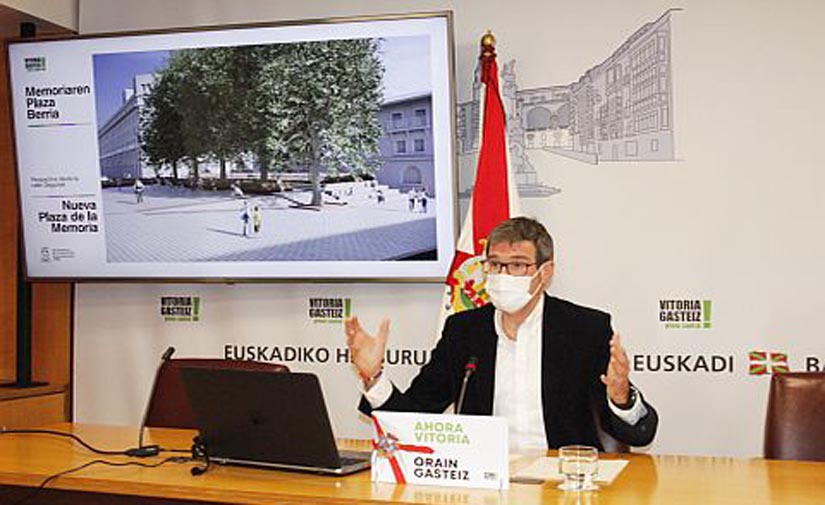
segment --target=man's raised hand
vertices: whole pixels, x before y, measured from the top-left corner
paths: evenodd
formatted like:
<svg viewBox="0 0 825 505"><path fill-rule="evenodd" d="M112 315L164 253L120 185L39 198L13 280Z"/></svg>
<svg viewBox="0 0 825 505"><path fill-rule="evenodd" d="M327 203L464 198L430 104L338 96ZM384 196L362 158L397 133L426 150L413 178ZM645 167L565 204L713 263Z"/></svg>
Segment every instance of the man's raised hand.
<svg viewBox="0 0 825 505"><path fill-rule="evenodd" d="M629 377L630 366L628 357L621 343L621 338L619 334L614 334L610 341L610 357L608 367L605 374L601 375L601 381L606 385L607 393L615 405L624 405L628 403L630 390L629 387Z"/></svg>
<svg viewBox="0 0 825 505"><path fill-rule="evenodd" d="M345 320L345 329L347 344L351 354L351 359L363 381L371 380L381 371L389 332L389 319L385 318L380 322L378 333L374 336L365 331L356 315Z"/></svg>

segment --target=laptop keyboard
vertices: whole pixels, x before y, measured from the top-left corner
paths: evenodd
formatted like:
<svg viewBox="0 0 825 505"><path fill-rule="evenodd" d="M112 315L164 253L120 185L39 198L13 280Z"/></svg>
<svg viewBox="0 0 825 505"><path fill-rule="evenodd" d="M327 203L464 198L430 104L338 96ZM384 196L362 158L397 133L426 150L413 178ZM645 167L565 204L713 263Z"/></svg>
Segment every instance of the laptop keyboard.
<svg viewBox="0 0 825 505"><path fill-rule="evenodd" d="M342 467L361 463L370 460L371 452L351 451L342 451L339 455L340 463Z"/></svg>
<svg viewBox="0 0 825 505"><path fill-rule="evenodd" d="M362 458L348 457L342 457L341 459L340 457L341 466L347 466L357 464L362 462L366 460Z"/></svg>

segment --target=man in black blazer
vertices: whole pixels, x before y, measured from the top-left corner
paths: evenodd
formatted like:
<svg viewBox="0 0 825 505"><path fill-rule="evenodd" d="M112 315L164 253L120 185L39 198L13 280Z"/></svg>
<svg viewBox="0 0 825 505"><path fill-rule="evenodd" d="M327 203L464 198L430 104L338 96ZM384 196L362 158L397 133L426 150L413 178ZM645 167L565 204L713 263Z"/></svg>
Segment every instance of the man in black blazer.
<svg viewBox="0 0 825 505"><path fill-rule="evenodd" d="M359 409L368 414L372 409L441 413L458 398L468 363L476 363L476 371L467 381L464 403L457 407L464 414L500 415L508 419L511 446L525 448L555 448L570 444L584 444L604 449L597 434L596 417L600 419L604 430L618 440L632 446L645 446L653 440L658 422L656 411L629 382L629 362L618 335L613 335L608 314L544 294L554 272L552 239L543 226L535 220L519 217L502 222L489 234L485 260L486 288L492 304L455 314L447 319L442 335L430 359L405 392L399 391L381 372L390 323L382 321L378 334L373 337L362 328L357 318L347 320L345 330L353 361L364 383L364 394Z"/></svg>

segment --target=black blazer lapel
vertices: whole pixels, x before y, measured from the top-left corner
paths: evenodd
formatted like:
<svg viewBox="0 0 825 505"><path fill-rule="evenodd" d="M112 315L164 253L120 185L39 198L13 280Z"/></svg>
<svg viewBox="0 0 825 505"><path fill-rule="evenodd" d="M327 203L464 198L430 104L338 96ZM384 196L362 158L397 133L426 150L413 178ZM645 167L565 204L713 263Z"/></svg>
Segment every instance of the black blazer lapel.
<svg viewBox="0 0 825 505"><path fill-rule="evenodd" d="M552 414L564 411L559 407L563 395L561 389L564 385L565 363L565 337L566 331L564 318L555 299L545 295L542 328L542 360L541 364L542 384L542 396L545 430L549 447L557 446L556 435L564 423Z"/></svg>
<svg viewBox="0 0 825 505"><path fill-rule="evenodd" d="M497 348L497 337L494 324L495 310L481 312L483 319L474 329L475 334L471 339L471 351L470 356L475 356L478 360L477 372L469 379L467 395L463 412L468 414L491 415L493 410ZM459 363L462 370L466 363Z"/></svg>

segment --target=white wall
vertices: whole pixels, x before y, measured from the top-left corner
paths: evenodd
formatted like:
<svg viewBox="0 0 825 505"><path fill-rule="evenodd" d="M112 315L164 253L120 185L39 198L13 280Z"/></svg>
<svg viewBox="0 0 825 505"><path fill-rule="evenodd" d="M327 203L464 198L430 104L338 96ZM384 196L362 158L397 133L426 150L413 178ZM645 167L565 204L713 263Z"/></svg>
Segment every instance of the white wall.
<svg viewBox="0 0 825 505"><path fill-rule="evenodd" d="M176 2L81 0L80 32L92 32L450 9L455 12L458 101L469 99L479 36L489 27L497 34L500 61L517 60L517 81L521 89L568 83L605 58L640 27L675 6L685 10L673 14L672 57L676 161L588 165L537 150L528 154L542 182L562 188L560 195L522 200L523 209L547 223L559 246L555 292L578 302L611 311L633 354L733 355L733 372L637 372L632 376L661 414L660 435L651 450L662 453L748 455L760 454L768 376L749 375L749 350L788 352L790 369L802 369L815 358L825 365L825 341L818 335L819 317L825 307L820 287L825 283L825 203L825 151L820 147L825 113L825 71L820 61L825 41L825 4L813 0L779 3L763 0L692 1L678 5L661 1L512 1L505 4L488 0L351 2L303 1L180 1ZM124 313L139 313L167 288L85 285L78 287L78 353L86 342L102 343L90 314L105 320L106 306ZM373 319L385 312L397 318L404 313L397 300L421 296L435 308L439 290L432 287L360 285L346 288L354 298L375 303ZM709 299L713 305L712 329L667 329L658 320L660 299ZM278 296L284 288L250 288L246 296ZM462 174L472 173L472 158L462 158ZM415 324L394 330L405 334L420 333ZM294 296L303 301L309 294L298 289ZM424 331L419 345L425 346L431 335ZM136 327L131 334L144 339L144 330ZM427 315L426 304L415 309ZM387 301L374 295L387 292ZM120 352L114 342L110 352Z"/></svg>

